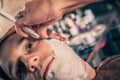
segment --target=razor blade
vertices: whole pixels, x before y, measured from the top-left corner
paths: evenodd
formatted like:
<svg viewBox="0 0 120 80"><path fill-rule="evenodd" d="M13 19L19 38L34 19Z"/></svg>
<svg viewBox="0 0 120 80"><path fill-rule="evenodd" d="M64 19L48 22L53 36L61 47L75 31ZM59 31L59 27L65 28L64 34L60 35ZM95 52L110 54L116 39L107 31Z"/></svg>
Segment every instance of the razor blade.
<svg viewBox="0 0 120 80"><path fill-rule="evenodd" d="M36 39L39 39L40 37L37 32L36 32L30 28L29 27L25 27L21 29L23 30L23 31L32 37Z"/></svg>

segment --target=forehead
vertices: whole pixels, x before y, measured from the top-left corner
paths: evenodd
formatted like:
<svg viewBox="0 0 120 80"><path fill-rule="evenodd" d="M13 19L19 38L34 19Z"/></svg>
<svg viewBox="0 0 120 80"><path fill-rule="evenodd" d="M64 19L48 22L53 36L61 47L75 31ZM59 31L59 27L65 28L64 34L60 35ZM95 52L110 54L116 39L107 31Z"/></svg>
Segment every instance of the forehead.
<svg viewBox="0 0 120 80"><path fill-rule="evenodd" d="M11 35L4 40L3 41L1 44L0 53L0 57L3 55L4 51L10 52L8 51L13 47L14 43L15 45L16 43L21 37L19 36L15 33Z"/></svg>
<svg viewBox="0 0 120 80"><path fill-rule="evenodd" d="M11 35L6 38L2 43L1 48L6 47L4 46L12 45L12 44L17 42L21 37L15 33Z"/></svg>

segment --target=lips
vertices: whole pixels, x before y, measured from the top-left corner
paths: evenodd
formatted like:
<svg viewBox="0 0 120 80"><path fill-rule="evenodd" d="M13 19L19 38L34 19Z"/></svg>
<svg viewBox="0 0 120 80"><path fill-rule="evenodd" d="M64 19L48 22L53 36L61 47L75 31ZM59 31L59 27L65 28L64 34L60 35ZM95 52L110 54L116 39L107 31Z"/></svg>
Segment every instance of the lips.
<svg viewBox="0 0 120 80"><path fill-rule="evenodd" d="M49 70L50 70L50 68L54 60L54 57L53 56L49 56L44 62L41 68L42 69L37 69L34 74L32 72L30 75L30 72L27 78L26 76L26 80L46 80L47 75Z"/></svg>
<svg viewBox="0 0 120 80"><path fill-rule="evenodd" d="M44 79L45 79L50 68L54 60L54 57L53 56L49 56L44 62L41 68L40 73L41 77Z"/></svg>

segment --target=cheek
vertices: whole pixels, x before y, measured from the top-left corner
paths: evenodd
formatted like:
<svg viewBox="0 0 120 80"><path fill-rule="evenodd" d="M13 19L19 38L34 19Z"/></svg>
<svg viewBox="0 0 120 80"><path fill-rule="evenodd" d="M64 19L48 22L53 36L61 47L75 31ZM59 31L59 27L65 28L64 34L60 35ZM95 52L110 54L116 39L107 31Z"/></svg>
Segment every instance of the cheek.
<svg viewBox="0 0 120 80"><path fill-rule="evenodd" d="M41 54L48 53L51 49L50 45L49 44L45 42L43 42L39 43L39 44L35 49L35 51L40 53Z"/></svg>
<svg viewBox="0 0 120 80"><path fill-rule="evenodd" d="M20 55L17 55L13 54L15 55L10 55L8 58L9 61L15 63L18 59Z"/></svg>
<svg viewBox="0 0 120 80"><path fill-rule="evenodd" d="M2 62L5 63L5 62L8 63L15 59L16 59L16 55L13 54L15 53L11 51L13 50L9 50L5 49L8 51L3 51L3 53L1 57L2 58Z"/></svg>
<svg viewBox="0 0 120 80"><path fill-rule="evenodd" d="M28 74L25 79L26 80L39 80L41 79L36 79L37 77L32 73L28 73Z"/></svg>
<svg viewBox="0 0 120 80"><path fill-rule="evenodd" d="M49 49L48 50L46 46L46 48L42 47L43 48L39 47L41 48L37 47L39 48L35 49L34 54L36 54L38 56L42 57L48 54L49 54L50 50Z"/></svg>

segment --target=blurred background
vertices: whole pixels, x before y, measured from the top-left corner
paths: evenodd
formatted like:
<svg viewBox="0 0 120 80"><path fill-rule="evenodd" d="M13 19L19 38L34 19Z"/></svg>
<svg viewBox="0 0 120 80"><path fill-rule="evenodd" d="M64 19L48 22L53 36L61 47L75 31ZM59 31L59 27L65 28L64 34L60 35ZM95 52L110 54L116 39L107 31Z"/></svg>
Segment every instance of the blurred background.
<svg viewBox="0 0 120 80"><path fill-rule="evenodd" d="M64 15L62 19L51 26L48 30L50 32L56 32L67 38L68 38L68 44L73 48L76 53L94 67L97 67L99 63L109 56L116 55L120 53L120 14L120 0L107 0L109 1L105 1L91 4L84 7L68 14Z"/></svg>
<svg viewBox="0 0 120 80"><path fill-rule="evenodd" d="M57 22L49 27L47 31L49 32L47 33L58 33L67 38L68 40L67 44L82 58L88 62L88 63L94 67L97 67L99 63L109 56L120 54L120 13L120 0L109 0L107 1L106 1L90 4L80 9L74 11L70 13L64 15L62 19ZM5 32L12 26L14 25L14 21L13 19L19 11L24 10L24 3L31 0L0 0L0 37L2 37Z"/></svg>

